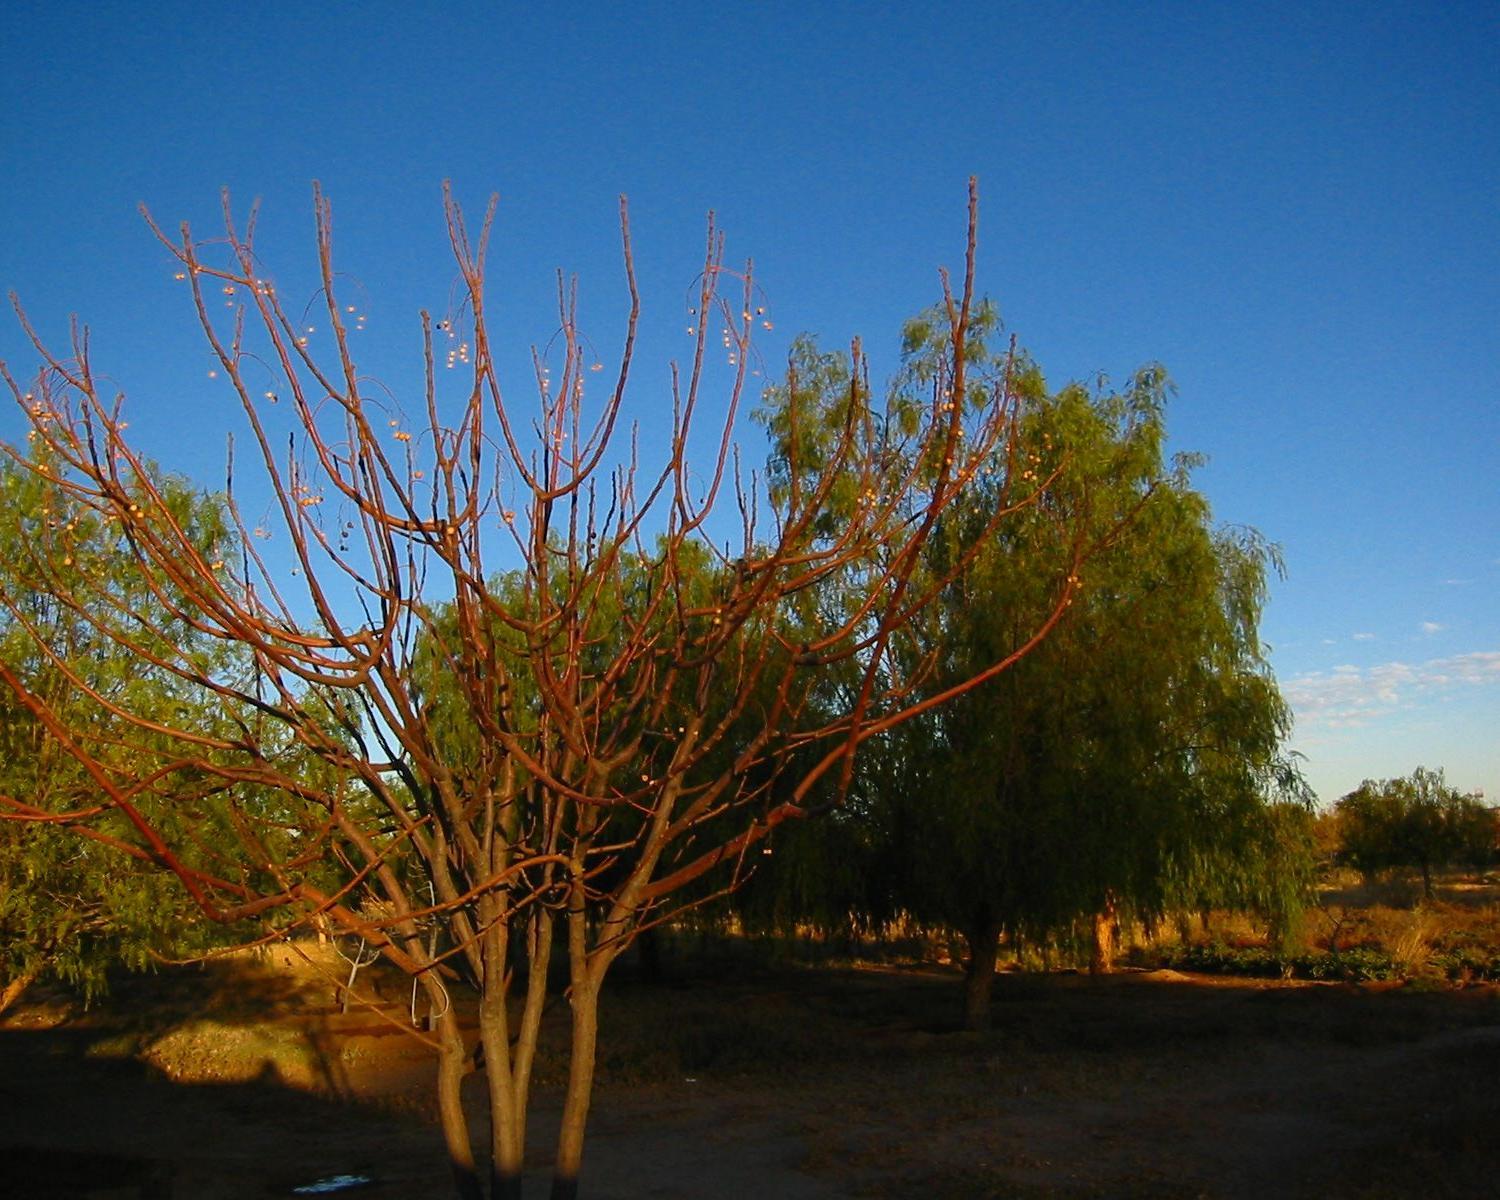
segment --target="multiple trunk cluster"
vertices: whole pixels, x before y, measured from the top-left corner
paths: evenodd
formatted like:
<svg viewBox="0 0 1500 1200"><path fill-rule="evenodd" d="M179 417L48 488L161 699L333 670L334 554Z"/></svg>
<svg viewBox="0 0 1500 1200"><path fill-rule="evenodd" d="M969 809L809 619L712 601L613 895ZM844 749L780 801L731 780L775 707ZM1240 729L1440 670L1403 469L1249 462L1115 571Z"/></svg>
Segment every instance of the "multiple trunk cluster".
<svg viewBox="0 0 1500 1200"><path fill-rule="evenodd" d="M649 474L619 444L639 311L625 210L621 222L629 305L617 372L604 380L577 322L574 289L559 286L559 336L536 362L534 411L523 421L503 397L483 284L493 207L473 239L453 202L446 206L462 299L444 319L422 318L425 379L408 409L359 373L332 255L330 208L317 196L322 354L259 264L251 222L211 244L157 232L178 261L221 378L235 391L264 481L260 521L230 469L225 505L236 532L230 550L208 549L167 502L157 474L129 443L118 403L101 394L82 334L66 357L47 352L34 388L6 376L42 450L23 455L68 509L116 531L150 589L129 606L92 584L63 528L38 537L31 554L64 603L118 648L215 703L213 726L179 725L100 690L61 652L50 660L120 738L151 748L145 769L91 740L91 730L1 664L3 683L85 772L94 796L70 811L40 811L10 796L7 815L62 825L176 878L211 919L261 921L269 938L317 924L358 936L414 979L430 1001L442 1125L461 1197L519 1196L536 1046L552 988L561 987L571 1014L571 1055L552 1195L576 1194L594 1068L600 991L611 965L639 933L742 881L777 825L839 803L861 744L985 681L1030 650L1067 607L1081 549L1058 578L1049 611L1012 651L940 689L922 686L937 648L921 644L922 617L967 559L934 571L923 547L981 473L989 480L986 537L1049 485L1009 462L1016 412L1007 372L975 406L966 350L974 298L975 209L973 192L962 286L945 290L945 349L922 410L897 419L871 399L857 343L839 396L814 395L796 378L778 392L781 453L770 492L744 475L732 440L762 315L748 265L731 271L713 223L693 305L694 357L673 379L663 466ZM460 1104L460 1082L477 1066L489 1087L489 1144L476 1152ZM478 1048L451 998L459 981L478 993ZM690 470L686 448L711 407L711 459ZM192 637L157 636L170 623Z"/></svg>

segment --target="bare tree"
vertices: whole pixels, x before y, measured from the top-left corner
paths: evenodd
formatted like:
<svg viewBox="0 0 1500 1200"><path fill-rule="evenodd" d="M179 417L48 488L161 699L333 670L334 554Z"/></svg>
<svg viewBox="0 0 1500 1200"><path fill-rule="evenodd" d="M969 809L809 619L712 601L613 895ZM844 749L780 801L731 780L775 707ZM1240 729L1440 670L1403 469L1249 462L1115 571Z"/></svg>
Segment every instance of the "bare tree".
<svg viewBox="0 0 1500 1200"><path fill-rule="evenodd" d="M203 555L125 435L119 402L101 394L82 331L62 357L31 335L44 364L30 389L5 374L67 504L112 524L152 588L152 612L90 593L87 572L56 573L57 598L133 654L222 701L228 730L176 729L110 695L91 699L156 745L153 776L199 781L236 834L233 854L191 845L193 822L148 820L137 801L143 785L8 667L0 677L94 779L98 804L46 820L97 836L100 813L128 822L118 851L177 876L202 911L219 922L258 917L277 935L318 919L361 936L424 988L432 1005L441 1125L462 1198L519 1196L529 1092L554 943L565 946L572 1049L551 1195L575 1196L594 1071L599 993L609 967L640 931L745 878L756 846L781 823L838 803L862 743L994 676L1037 643L1068 605L1083 543L1058 578L1051 613L1016 651L943 689L924 688L912 654L893 655L947 582L923 565L923 545L981 472L1007 481L989 495L991 532L1048 485L1009 465L1016 403L1004 370L980 407L966 402L977 207L972 183L965 270L956 289L943 277L948 345L923 411L896 419L873 402L857 341L844 395L805 402L791 379L784 421L824 423L816 463L800 461L796 435L772 496L742 471L733 440L761 316L749 265L731 271L712 218L695 298L693 360L672 374L667 461L650 474L618 443L640 312L625 205L620 219L629 310L618 367L596 403L590 394L600 368L577 324L576 289L559 278L558 362L533 352L537 409L527 424L502 397L483 283L494 201L476 238L450 196L445 204L462 300L444 322L422 315L426 386L414 421L357 370L334 262L330 206L315 194L322 315L333 349L322 358L257 259L253 214L242 229L225 201L225 238L212 244L152 227L180 264L208 344L242 405L292 563L276 566L230 484L227 504L240 536L235 561ZM236 672L170 648L150 626L158 610L239 652ZM488 1083L490 1146L476 1156L460 1106L460 1080L479 1064ZM712 414L715 451L691 472L686 447L710 409L706 371L721 342L732 371ZM448 986L457 977L475 987L480 1054L469 1046ZM737 549L716 545L711 513L737 509ZM835 528L820 520L835 488L854 498ZM67 553L60 531L34 549L41 564ZM464 381L454 398L442 357ZM42 817L11 797L10 815Z"/></svg>

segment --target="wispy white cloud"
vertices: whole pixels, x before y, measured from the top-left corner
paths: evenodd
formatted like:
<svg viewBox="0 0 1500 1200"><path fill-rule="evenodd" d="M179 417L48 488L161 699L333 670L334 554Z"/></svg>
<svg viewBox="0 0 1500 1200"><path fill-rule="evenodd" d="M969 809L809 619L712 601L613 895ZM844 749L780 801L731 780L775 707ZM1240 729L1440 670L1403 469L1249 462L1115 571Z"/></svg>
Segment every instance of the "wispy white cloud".
<svg viewBox="0 0 1500 1200"><path fill-rule="evenodd" d="M1300 673L1284 683L1283 692L1294 710L1301 729L1358 727L1370 721L1465 687L1500 685L1500 651L1478 651L1411 664L1394 662L1363 668L1351 665L1334 666L1331 670Z"/></svg>
<svg viewBox="0 0 1500 1200"><path fill-rule="evenodd" d="M1336 645L1336 639L1330 638L1321 638L1321 644L1327 646Z"/></svg>
<svg viewBox="0 0 1500 1200"><path fill-rule="evenodd" d="M1420 626L1421 631L1423 635L1430 636L1442 631L1444 627L1442 624L1432 621L1423 621Z"/></svg>
<svg viewBox="0 0 1500 1200"><path fill-rule="evenodd" d="M1352 635L1353 641L1371 641L1376 640L1376 634L1369 632L1357 632Z"/></svg>
<svg viewBox="0 0 1500 1200"><path fill-rule="evenodd" d="M1472 581L1468 579L1458 578L1446 578L1441 581L1443 586L1456 587L1469 585Z"/></svg>

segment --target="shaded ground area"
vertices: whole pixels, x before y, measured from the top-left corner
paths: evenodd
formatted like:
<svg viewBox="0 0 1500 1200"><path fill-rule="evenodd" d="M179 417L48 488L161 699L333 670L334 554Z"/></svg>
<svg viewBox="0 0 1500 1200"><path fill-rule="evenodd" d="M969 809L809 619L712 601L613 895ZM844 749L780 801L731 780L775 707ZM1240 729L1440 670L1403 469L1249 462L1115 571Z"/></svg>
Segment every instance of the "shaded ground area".
<svg viewBox="0 0 1500 1200"><path fill-rule="evenodd" d="M956 978L927 971L765 969L653 987L625 980L606 1001L601 1082L585 1164L585 1194L598 1200L778 1197L801 1200L927 1195L965 1200L995 1197L1453 1197L1491 1194L1500 1159L1500 989L1449 991L1215 980L1163 972L1123 974L1101 982L1067 974L997 979L995 1031L983 1036L952 1031ZM431 1069L422 1045L399 1031L407 1000L394 980L361 979L383 1007L339 1013L328 976L288 959L241 961L125 982L104 1010L81 1015L43 997L0 1029L0 1196L230 1200L279 1196L333 1175L370 1176L351 1197L445 1197L447 1174L429 1116ZM542 1055L534 1159L546 1163L563 1058L555 1044Z"/></svg>

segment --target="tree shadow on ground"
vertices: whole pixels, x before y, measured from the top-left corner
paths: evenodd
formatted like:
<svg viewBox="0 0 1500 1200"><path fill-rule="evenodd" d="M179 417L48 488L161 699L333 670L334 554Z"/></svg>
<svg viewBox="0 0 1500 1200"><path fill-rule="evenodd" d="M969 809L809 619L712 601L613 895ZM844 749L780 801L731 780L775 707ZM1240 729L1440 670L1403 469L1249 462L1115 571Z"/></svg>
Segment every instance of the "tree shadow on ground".
<svg viewBox="0 0 1500 1200"><path fill-rule="evenodd" d="M361 1001L345 1007L339 1003L345 979L330 951L323 954L330 964L311 962L285 947L275 947L272 954L238 953L141 973L116 972L104 1001L85 1008L65 987L40 988L31 998L32 1015L17 1014L12 1025L50 1025L65 1053L94 1057L147 1059L170 1077L195 1082L241 1082L261 1076L337 1096L352 1096L347 1046L352 1037L401 1033L406 1024L382 992L391 992L391 980L378 971L362 972L355 990Z"/></svg>
<svg viewBox="0 0 1500 1200"><path fill-rule="evenodd" d="M357 1194L373 1197L422 1196L447 1174L440 1145L428 1126L374 1107L288 1088L269 1063L256 1079L238 1083L182 1084L139 1059L98 1056L88 1033L78 1030L11 1030L0 1031L0 1127L0 1195L70 1200L108 1196L112 1200L235 1200L293 1194L294 1188L334 1174L367 1174L374 1182Z"/></svg>

